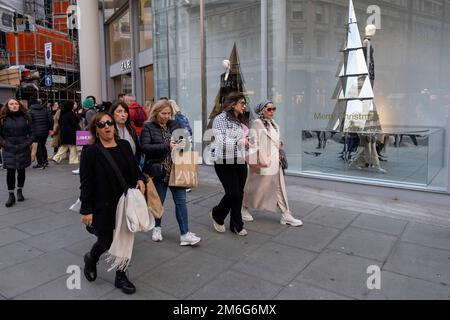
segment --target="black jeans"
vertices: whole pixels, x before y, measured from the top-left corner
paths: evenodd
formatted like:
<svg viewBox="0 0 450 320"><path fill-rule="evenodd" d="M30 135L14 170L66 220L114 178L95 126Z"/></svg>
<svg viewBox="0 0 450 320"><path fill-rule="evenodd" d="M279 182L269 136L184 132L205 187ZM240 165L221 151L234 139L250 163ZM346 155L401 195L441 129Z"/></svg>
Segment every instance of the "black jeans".
<svg viewBox="0 0 450 320"><path fill-rule="evenodd" d="M215 170L225 191L225 195L217 206L213 210L213 219L219 224L223 225L226 217L231 210L230 219L230 230L233 232L240 232L243 228L243 223L241 215L241 210L243 199L245 185L247 177L247 164L214 164Z"/></svg>
<svg viewBox="0 0 450 320"><path fill-rule="evenodd" d="M7 184L8 190L13 190L15 189L16 179L16 170L17 172L17 178L18 182L17 186L18 188L22 188L24 187L25 177L25 169L17 169L19 170L13 169L7 169Z"/></svg>
<svg viewBox="0 0 450 320"><path fill-rule="evenodd" d="M91 249L90 254L93 259L97 262L100 258L101 255L109 249L113 241L113 230L110 231L97 233L97 241L93 246Z"/></svg>
<svg viewBox="0 0 450 320"><path fill-rule="evenodd" d="M39 165L43 165L47 163L48 163L48 156L46 146L47 136L42 136L40 137L36 137L36 141L38 144L36 156L37 162Z"/></svg>

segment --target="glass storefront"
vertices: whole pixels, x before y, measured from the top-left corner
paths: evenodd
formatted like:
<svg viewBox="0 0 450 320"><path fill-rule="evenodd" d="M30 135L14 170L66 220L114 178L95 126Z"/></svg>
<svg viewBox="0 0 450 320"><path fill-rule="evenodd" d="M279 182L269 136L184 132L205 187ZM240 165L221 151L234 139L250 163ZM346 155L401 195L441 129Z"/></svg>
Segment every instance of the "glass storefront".
<svg viewBox="0 0 450 320"><path fill-rule="evenodd" d="M104 13L104 21L106 22L127 3L128 0L101 0Z"/></svg>
<svg viewBox="0 0 450 320"><path fill-rule="evenodd" d="M127 10L108 25L109 43L110 65L124 60L132 56L131 48L131 37L130 14L129 10Z"/></svg>
<svg viewBox="0 0 450 320"><path fill-rule="evenodd" d="M117 76L113 78L114 84L114 90L117 94L119 93L128 94L132 95L132 77L130 73L129 74L125 74Z"/></svg>
<svg viewBox="0 0 450 320"><path fill-rule="evenodd" d="M152 48L153 35L152 34L152 23L151 0L139 0L139 34L140 40L139 38L140 51L144 51L144 50Z"/></svg>
<svg viewBox="0 0 450 320"><path fill-rule="evenodd" d="M143 69L144 77L144 81L145 95L144 100L147 101L153 101L154 99L154 83L153 66L148 66Z"/></svg>
<svg viewBox="0 0 450 320"><path fill-rule="evenodd" d="M349 1L255 0L238 1L224 0L205 0L207 93L208 115L213 109L224 71L223 60L231 58L232 48L236 45L240 74L252 108L260 100L266 96L274 101L277 107L276 121L280 124L289 160L289 173L303 176L424 190L448 191L448 151L450 90L450 0L425 1L370 0L353 0L361 41L367 24L376 24L377 32L371 40L375 65L374 100L382 129L370 141L379 158L378 166L367 162L359 166L351 166L351 159L367 137L359 134L353 135L326 129L336 105L333 94L339 81L339 68L347 55L341 51L346 39ZM156 83L156 96L168 96L178 100L179 104L192 121L201 121L201 76L200 9L198 0L186 1L170 1L154 0L155 40L154 48Z"/></svg>

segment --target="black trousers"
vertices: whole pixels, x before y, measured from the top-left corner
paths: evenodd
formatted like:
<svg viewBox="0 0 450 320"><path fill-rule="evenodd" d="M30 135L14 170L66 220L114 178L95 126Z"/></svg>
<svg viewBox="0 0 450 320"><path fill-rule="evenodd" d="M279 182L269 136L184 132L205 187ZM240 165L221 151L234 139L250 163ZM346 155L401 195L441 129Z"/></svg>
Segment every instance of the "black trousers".
<svg viewBox="0 0 450 320"><path fill-rule="evenodd" d="M40 165L44 165L44 164L48 163L48 156L46 146L47 136L42 136L40 137L36 137L36 141L38 144L36 156L37 163Z"/></svg>
<svg viewBox="0 0 450 320"><path fill-rule="evenodd" d="M19 170L13 169L7 169L7 184L8 190L13 190L15 189L16 179L16 170L17 172L17 179L18 181L17 186L18 188L22 188L24 187L25 177L25 169L17 169Z"/></svg>
<svg viewBox="0 0 450 320"><path fill-rule="evenodd" d="M90 254L93 259L97 262L100 258L101 255L107 251L110 247L113 241L113 230L105 232L100 232L96 234L97 238L97 242L95 243L91 249Z"/></svg>
<svg viewBox="0 0 450 320"><path fill-rule="evenodd" d="M240 232L243 228L243 223L241 215L242 202L243 202L244 189L247 177L247 164L214 164L215 170L225 191L225 195L217 206L213 210L213 218L217 223L222 225L229 212L231 212L230 217L230 230L233 232Z"/></svg>

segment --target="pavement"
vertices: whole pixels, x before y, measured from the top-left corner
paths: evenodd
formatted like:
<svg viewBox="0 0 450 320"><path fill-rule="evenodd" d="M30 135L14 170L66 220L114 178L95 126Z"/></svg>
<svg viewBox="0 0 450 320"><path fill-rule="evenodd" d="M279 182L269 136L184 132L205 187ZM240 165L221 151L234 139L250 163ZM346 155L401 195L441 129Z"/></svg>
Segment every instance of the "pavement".
<svg viewBox="0 0 450 320"><path fill-rule="evenodd" d="M164 240L158 244L151 241L151 233L141 233L136 236L129 276L138 289L135 295L127 296L114 287L114 272L107 272L106 262L99 262L99 278L93 283L87 282L82 273L84 253L88 251L96 239L81 226L79 215L67 209L79 196L79 177L71 174L74 166L53 164L45 170L28 169L24 193L26 201L9 208L4 207L7 198L6 171L0 170L0 253L0 299L72 299L229 300L290 300L329 299L334 300L365 299L450 299L450 224L443 226L432 219L418 218L413 212L422 209L431 214L437 211L441 220L450 220L449 208L428 206L420 209L417 204L397 202L391 206L372 207L358 204L358 197L354 196L353 203L332 200L325 190L312 191L299 185L298 178L288 176L287 181L291 210L305 222L302 227L295 228L281 225L277 214L252 211L256 221L246 223L245 227L249 232L248 236L240 237L228 231L224 234L215 233L208 215L210 209L219 202L223 192L212 167L200 166L200 186L188 194L189 228L203 238L196 247L179 247L179 233L171 197L167 197L162 229ZM352 195L340 195L334 192L335 199L348 199ZM402 207L401 216L389 208Z"/></svg>

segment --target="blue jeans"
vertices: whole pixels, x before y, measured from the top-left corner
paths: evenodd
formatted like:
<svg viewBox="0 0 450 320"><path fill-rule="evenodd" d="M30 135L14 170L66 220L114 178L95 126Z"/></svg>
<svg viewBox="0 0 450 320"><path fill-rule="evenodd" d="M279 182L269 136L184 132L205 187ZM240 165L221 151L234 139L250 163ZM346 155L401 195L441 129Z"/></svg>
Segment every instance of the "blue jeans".
<svg viewBox="0 0 450 320"><path fill-rule="evenodd" d="M170 188L173 198L175 205L175 209L176 217L179 227L181 235L185 235L189 231L188 226L188 215L186 201L186 189L178 187L169 187L168 183L165 182L160 179L156 178L153 181L158 194L163 205L166 197L167 189ZM161 227L161 219L155 219L155 227Z"/></svg>

